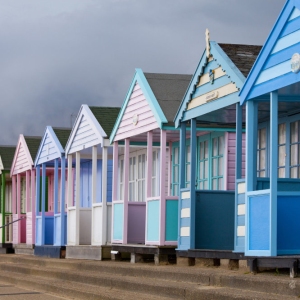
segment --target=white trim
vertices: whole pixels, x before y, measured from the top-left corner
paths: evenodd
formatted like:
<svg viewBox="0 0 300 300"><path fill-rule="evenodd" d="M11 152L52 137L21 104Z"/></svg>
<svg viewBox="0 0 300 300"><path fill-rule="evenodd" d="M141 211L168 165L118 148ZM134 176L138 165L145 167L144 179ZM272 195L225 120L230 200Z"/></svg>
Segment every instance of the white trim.
<svg viewBox="0 0 300 300"><path fill-rule="evenodd" d="M190 199L191 195L190 197L190 191L185 191L187 192L182 192L181 194L181 198L182 200L186 199Z"/></svg>
<svg viewBox="0 0 300 300"><path fill-rule="evenodd" d="M185 209L181 209L181 218L190 218L190 208L183 208Z"/></svg>
<svg viewBox="0 0 300 300"><path fill-rule="evenodd" d="M180 232L180 236L183 237L189 237L190 235L190 227L181 227Z"/></svg>
<svg viewBox="0 0 300 300"><path fill-rule="evenodd" d="M244 237L245 235L245 226L238 226L237 229L237 236L240 237Z"/></svg>
<svg viewBox="0 0 300 300"><path fill-rule="evenodd" d="M238 215L240 216L245 215L245 210L246 212L245 205L246 204L239 204L238 207Z"/></svg>

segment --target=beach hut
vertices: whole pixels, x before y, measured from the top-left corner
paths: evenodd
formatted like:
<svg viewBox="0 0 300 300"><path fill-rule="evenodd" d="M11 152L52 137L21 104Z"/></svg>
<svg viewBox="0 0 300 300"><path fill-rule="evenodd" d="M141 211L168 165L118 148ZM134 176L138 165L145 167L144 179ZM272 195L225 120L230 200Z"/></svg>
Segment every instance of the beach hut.
<svg viewBox="0 0 300 300"><path fill-rule="evenodd" d="M35 242L34 255L51 257L56 258L65 258L65 252L67 225L66 223L67 217L65 201L66 187L66 162L64 149L72 129L58 128L47 126L36 156L34 164L36 169L36 185L37 189L36 200L36 237Z"/></svg>
<svg viewBox="0 0 300 300"><path fill-rule="evenodd" d="M16 147L14 146L0 146L0 199L1 203L0 208L0 223L2 227L0 231L0 236L1 242L0 253L9 253L13 252L12 243L12 197L12 182L10 176L10 170L12 163Z"/></svg>
<svg viewBox="0 0 300 300"><path fill-rule="evenodd" d="M180 169L179 196L179 226L177 256L182 257L189 257L188 262L198 257L218 259L223 258L235 259L239 256L234 253L235 247L235 211L238 207L235 203L235 187L237 180L245 176L245 165L244 161L245 147L243 130L242 125L245 112L239 105L239 92L262 46L231 44L222 44L210 40L208 29L206 35L206 49L202 56L175 118L175 125L180 128L180 154L179 165Z"/></svg>
<svg viewBox="0 0 300 300"><path fill-rule="evenodd" d="M172 153L178 153L178 145L172 146L174 142L179 142L179 131L175 128L173 119L191 78L191 75L144 73L141 69L137 69L110 138L114 146L114 160L112 241L112 247L115 258L121 253L131 253L131 261L136 262L143 259L143 254L149 254L154 255L156 263L166 262L170 256L175 254L175 249L177 244L178 184L178 162L172 159Z"/></svg>
<svg viewBox="0 0 300 300"><path fill-rule="evenodd" d="M238 197L244 200L239 209L245 211L244 244L244 251L246 256L269 257L288 255L292 260L292 255L300 255L300 240L298 236L300 229L300 220L298 214L300 207L300 162L299 157L300 133L300 113L299 109L300 89L300 56L299 52L300 38L300 0L288 0L285 4L252 69L240 94L241 102L247 108L246 125L247 131L246 146L246 180L237 188ZM258 259L255 264L265 261L279 267L280 259L263 260ZM297 270L297 260L294 260L295 270Z"/></svg>
<svg viewBox="0 0 300 300"><path fill-rule="evenodd" d="M12 164L10 174L12 181L12 199L13 233L13 246L15 249L15 253L20 254L34 254L35 234L35 198L36 192L34 160L35 158L41 141L41 137L35 137L25 136L21 134L19 137Z"/></svg>
<svg viewBox="0 0 300 300"><path fill-rule="evenodd" d="M69 139L65 148L65 152L68 157L68 211L66 258L89 259L95 259L100 260L104 258L110 258L111 216L112 176L112 146L110 146L109 139L113 126L119 113L120 108L114 107L95 107L82 105L78 114Z"/></svg>

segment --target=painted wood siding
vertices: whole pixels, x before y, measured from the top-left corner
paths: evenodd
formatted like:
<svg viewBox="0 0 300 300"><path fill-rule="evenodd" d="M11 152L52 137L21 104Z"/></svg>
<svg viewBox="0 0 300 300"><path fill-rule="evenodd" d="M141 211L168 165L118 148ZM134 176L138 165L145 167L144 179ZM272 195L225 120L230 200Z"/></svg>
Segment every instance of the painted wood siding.
<svg viewBox="0 0 300 300"><path fill-rule="evenodd" d="M188 104L187 110L191 110L197 107L204 105L211 105L211 101L216 101L220 102L227 96L234 94L238 95L239 90L236 85L229 76L215 60L211 60L206 66L203 74L200 78L199 82L195 91L193 92L192 99ZM210 83L209 76L209 70L213 70L215 75L213 84ZM219 108L229 105L225 102L219 103ZM235 97L232 98L235 99Z"/></svg>
<svg viewBox="0 0 300 300"><path fill-rule="evenodd" d="M88 148L101 143L101 141L98 137L96 133L96 130L92 124L84 113L81 117L76 133L72 141L72 143L70 147L69 153L73 153L79 151L83 149Z"/></svg>
<svg viewBox="0 0 300 300"><path fill-rule="evenodd" d="M147 132L154 129L159 128L159 125L158 125L151 109L139 85L136 83L126 108L118 129L114 140L116 141L120 140L143 133ZM135 126L132 120L134 115L138 115L138 122Z"/></svg>
<svg viewBox="0 0 300 300"><path fill-rule="evenodd" d="M295 7L289 19L282 30L271 51L271 52L265 61L252 89L248 98L252 98L258 95L267 93L298 81L298 79L292 71L291 66L291 59L294 54L299 52L300 40L300 10Z"/></svg>
<svg viewBox="0 0 300 300"><path fill-rule="evenodd" d="M19 147L16 159L15 166L13 171L13 175L21 173L27 170L31 169L31 164L29 160L28 162L28 157L27 157L25 148L22 142Z"/></svg>
<svg viewBox="0 0 300 300"><path fill-rule="evenodd" d="M228 133L228 152L227 173L227 190L235 190L235 169L236 143L236 134L234 133ZM243 134L242 149L242 176L244 179L245 175L245 154L246 150L245 145L246 141L245 140L245 134Z"/></svg>
<svg viewBox="0 0 300 300"><path fill-rule="evenodd" d="M46 132L45 135L44 143L43 143L39 158L38 159L37 164L39 165L45 162L53 160L60 157L61 155L56 146L52 136L51 136L49 132Z"/></svg>
<svg viewBox="0 0 300 300"><path fill-rule="evenodd" d="M165 196L168 196L170 188L169 185L169 176L168 178L169 174L169 148L167 148L166 151L166 156L165 173Z"/></svg>

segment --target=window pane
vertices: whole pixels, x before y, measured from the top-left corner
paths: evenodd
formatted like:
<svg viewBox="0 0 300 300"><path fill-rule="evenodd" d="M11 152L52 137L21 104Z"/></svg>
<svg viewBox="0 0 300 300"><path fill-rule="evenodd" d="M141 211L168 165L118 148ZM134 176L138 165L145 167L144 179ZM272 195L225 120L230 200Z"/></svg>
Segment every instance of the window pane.
<svg viewBox="0 0 300 300"><path fill-rule="evenodd" d="M284 123L285 124L280 124L278 127L278 138L279 144L285 144L286 142L286 124Z"/></svg>
<svg viewBox="0 0 300 300"><path fill-rule="evenodd" d="M218 138L214 138L213 141L213 156L217 156L218 154Z"/></svg>
<svg viewBox="0 0 300 300"><path fill-rule="evenodd" d="M278 177L281 178L285 178L285 168L279 168L278 171Z"/></svg>
<svg viewBox="0 0 300 300"><path fill-rule="evenodd" d="M213 159L212 162L212 168L213 172L212 176L218 176L218 159Z"/></svg>
<svg viewBox="0 0 300 300"><path fill-rule="evenodd" d="M208 141L203 142L205 143L205 158L208 158L209 152L208 145Z"/></svg>
<svg viewBox="0 0 300 300"><path fill-rule="evenodd" d="M220 189L218 190L223 189L223 178L219 178L219 180L218 185L219 183L218 189Z"/></svg>
<svg viewBox="0 0 300 300"><path fill-rule="evenodd" d="M204 142L200 142L200 160L203 160L204 158Z"/></svg>
<svg viewBox="0 0 300 300"><path fill-rule="evenodd" d="M293 167L292 169L291 167L290 176L292 178L298 178L298 173L297 175L298 171L298 168L297 167Z"/></svg>
<svg viewBox="0 0 300 300"><path fill-rule="evenodd" d="M205 178L208 178L208 161L205 161L205 173L204 174Z"/></svg>
<svg viewBox="0 0 300 300"><path fill-rule="evenodd" d="M204 168L203 170L204 166L204 162L200 162L200 166L199 169L200 167L199 174L200 179L203 179L204 178L203 173L204 175Z"/></svg>
<svg viewBox="0 0 300 300"><path fill-rule="evenodd" d="M263 128L259 130L259 148L266 148L266 128Z"/></svg>
<svg viewBox="0 0 300 300"><path fill-rule="evenodd" d="M285 146L281 146L279 147L279 151L278 156L279 154L278 161L279 167L285 166Z"/></svg>
<svg viewBox="0 0 300 300"><path fill-rule="evenodd" d="M217 190L218 188L218 179L213 179L212 184L212 186L213 190Z"/></svg>
<svg viewBox="0 0 300 300"><path fill-rule="evenodd" d="M174 149L174 163L177 164L179 163L179 148L177 147L175 148Z"/></svg>
<svg viewBox="0 0 300 300"><path fill-rule="evenodd" d="M298 130L299 126L299 122L294 122L292 123L291 124L291 129L290 127L291 133L291 143L295 143L299 141L298 136L299 128Z"/></svg>
<svg viewBox="0 0 300 300"><path fill-rule="evenodd" d="M219 155L223 155L224 151L224 137L222 136L220 137L219 138Z"/></svg>
<svg viewBox="0 0 300 300"><path fill-rule="evenodd" d="M219 176L223 176L223 157L220 157L219 160L219 167L218 174Z"/></svg>

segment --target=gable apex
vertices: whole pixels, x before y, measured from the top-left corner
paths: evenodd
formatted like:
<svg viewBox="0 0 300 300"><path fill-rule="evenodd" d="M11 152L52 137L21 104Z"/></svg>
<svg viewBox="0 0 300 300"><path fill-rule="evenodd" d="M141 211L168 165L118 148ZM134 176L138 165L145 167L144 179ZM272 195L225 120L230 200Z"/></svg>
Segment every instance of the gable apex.
<svg viewBox="0 0 300 300"><path fill-rule="evenodd" d="M138 83L149 105L159 127L162 128L163 124L168 122L149 84L142 70L140 69L136 69L135 74L125 98L119 114L112 131L110 138L110 142L113 142L119 126L121 122L125 112L127 105L130 100L131 95L136 84Z"/></svg>
<svg viewBox="0 0 300 300"><path fill-rule="evenodd" d="M272 91L294 83L298 81L297 76L293 76L290 65L290 61L294 53L299 52L300 38L300 0L287 0L280 13L251 71L240 93L240 100L241 104L248 100L261 96Z"/></svg>
<svg viewBox="0 0 300 300"><path fill-rule="evenodd" d="M210 41L210 57L206 57L206 50L204 50L199 63L196 69L184 96L174 120L176 127L180 126L180 122L184 119L185 113L188 110L193 108L189 105L191 101L197 98L201 99L198 105L200 113L200 106L203 113L202 106L204 104L207 109L211 109L210 103L206 102L202 99L206 95L216 90L218 95L222 95L218 99L223 106L229 105L228 102L221 100L227 92L222 93L226 88L226 86L230 86L230 93L236 93L236 96L230 98L230 104L238 102L237 93L242 87L245 81L247 75L262 46L235 44L219 44L214 41ZM210 80L210 69L218 73L213 73L215 78L216 83L209 84Z"/></svg>
<svg viewBox="0 0 300 300"><path fill-rule="evenodd" d="M104 138L107 138L107 135L91 110L88 105L84 104L81 107L77 116L73 127L65 148L65 154L71 154L76 152L99 144L103 145Z"/></svg>

